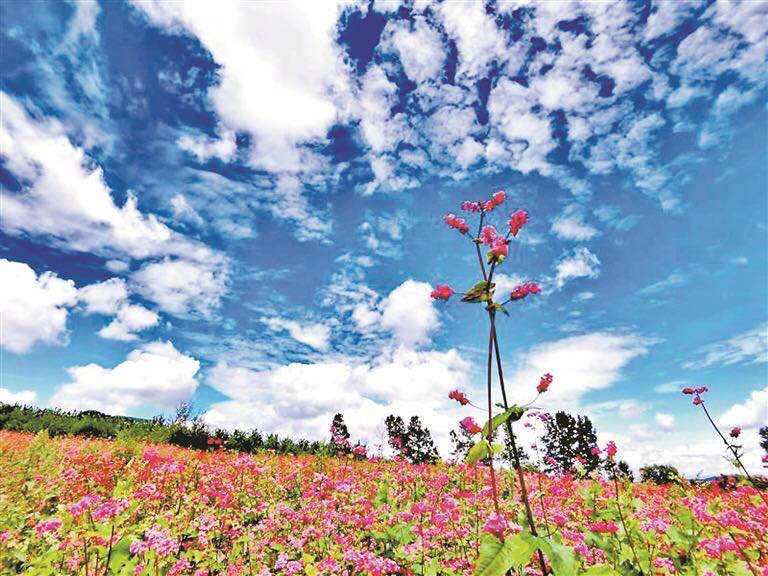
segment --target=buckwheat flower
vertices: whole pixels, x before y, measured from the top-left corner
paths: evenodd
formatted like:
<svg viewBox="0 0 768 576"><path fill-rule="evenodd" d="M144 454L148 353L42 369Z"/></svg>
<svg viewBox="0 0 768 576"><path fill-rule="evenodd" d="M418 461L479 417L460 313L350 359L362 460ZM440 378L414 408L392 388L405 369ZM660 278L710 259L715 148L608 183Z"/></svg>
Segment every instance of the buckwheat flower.
<svg viewBox="0 0 768 576"><path fill-rule="evenodd" d="M472 435L476 434L482 431L482 428L475 422L473 418L468 416L460 421L461 427L467 432Z"/></svg>
<svg viewBox="0 0 768 576"><path fill-rule="evenodd" d="M658 557L654 559L654 566L658 568L662 568L668 571L666 573L672 574L676 573L676 569L674 563L670 559Z"/></svg>
<svg viewBox="0 0 768 576"><path fill-rule="evenodd" d="M590 530L595 532L602 533L609 533L614 534L618 533L618 526L616 523L608 521L600 521L591 524L588 526Z"/></svg>
<svg viewBox="0 0 768 576"><path fill-rule="evenodd" d="M494 256L498 258L501 257L506 257L508 254L508 241L504 238L498 237L491 243L491 251Z"/></svg>
<svg viewBox="0 0 768 576"><path fill-rule="evenodd" d="M741 432L741 428L739 427L733 427L731 431L730 432L730 436L733 438L738 438Z"/></svg>
<svg viewBox="0 0 768 576"><path fill-rule="evenodd" d="M484 524L483 530L492 534L503 540L505 532L510 528L508 521L500 514L492 513Z"/></svg>
<svg viewBox="0 0 768 576"><path fill-rule="evenodd" d="M616 445L613 441L609 441L606 446L606 452L609 458L613 458L616 454L617 453L617 449Z"/></svg>
<svg viewBox="0 0 768 576"><path fill-rule="evenodd" d="M527 223L528 219L528 212L521 210L516 210L511 216L508 222L509 229L512 235L516 236L522 227Z"/></svg>
<svg viewBox="0 0 768 576"><path fill-rule="evenodd" d="M686 387L682 389L682 393L686 395L691 395L694 393L694 389L691 387Z"/></svg>
<svg viewBox="0 0 768 576"><path fill-rule="evenodd" d="M601 454L601 449L598 447L596 446L591 449L591 454L597 456Z"/></svg>
<svg viewBox="0 0 768 576"><path fill-rule="evenodd" d="M444 218L444 222L449 226L457 230L462 234L467 234L469 227L464 219L459 217L454 214L447 214Z"/></svg>
<svg viewBox="0 0 768 576"><path fill-rule="evenodd" d="M700 396L698 394L694 396L693 403L695 405L699 405L703 403L703 402Z"/></svg>
<svg viewBox="0 0 768 576"><path fill-rule="evenodd" d="M540 377L540 381L536 389L538 393L543 393L547 391L549 386L553 380L553 375L547 373Z"/></svg>
<svg viewBox="0 0 768 576"><path fill-rule="evenodd" d="M485 225L481 230L479 237L480 241L487 246L491 246L498 235L497 231L495 227L491 225Z"/></svg>
<svg viewBox="0 0 768 576"><path fill-rule="evenodd" d="M447 300L454 294L454 290L450 286L446 284L440 284L435 287L431 292L430 297L435 300Z"/></svg>
<svg viewBox="0 0 768 576"><path fill-rule="evenodd" d="M527 282L518 286L513 289L510 295L510 299L514 301L519 300L524 298L530 294L537 294L541 292L541 288L537 283L533 282Z"/></svg>
<svg viewBox="0 0 768 576"><path fill-rule="evenodd" d="M458 390L453 390L448 394L449 399L455 400L461 404L461 405L465 405L469 403L468 399L464 393Z"/></svg>
<svg viewBox="0 0 768 576"><path fill-rule="evenodd" d="M503 191L496 191L489 200L484 203L483 208L487 213L491 211L503 203L506 199L506 193Z"/></svg>
<svg viewBox="0 0 768 576"><path fill-rule="evenodd" d="M367 454L367 450L365 446L361 445L356 445L353 449L352 451L354 455L361 457L365 457Z"/></svg>
<svg viewBox="0 0 768 576"><path fill-rule="evenodd" d="M58 531L63 524L62 520L58 518L50 518L52 519L43 520L38 523L35 527L35 531L38 537L41 537L49 533L54 533Z"/></svg>
<svg viewBox="0 0 768 576"><path fill-rule="evenodd" d="M478 202L464 201L461 205L462 210L473 213L480 212L481 208L480 204Z"/></svg>

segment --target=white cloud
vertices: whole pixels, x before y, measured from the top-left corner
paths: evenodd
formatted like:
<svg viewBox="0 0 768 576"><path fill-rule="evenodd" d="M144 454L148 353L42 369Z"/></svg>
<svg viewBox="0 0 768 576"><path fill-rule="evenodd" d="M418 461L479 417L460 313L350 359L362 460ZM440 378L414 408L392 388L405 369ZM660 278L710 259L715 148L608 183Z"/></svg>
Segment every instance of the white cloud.
<svg viewBox="0 0 768 576"><path fill-rule="evenodd" d="M77 302L77 290L73 281L61 279L51 272L44 272L38 276L33 269L24 263L0 259L0 276L3 280L0 284L0 344L9 351L19 354L28 352L36 342L51 344L62 344L66 337L67 309Z"/></svg>
<svg viewBox="0 0 768 576"><path fill-rule="evenodd" d="M329 341L331 333L330 327L325 324L319 323L300 323L295 321L277 317L263 318L262 320L270 329L275 331L286 330L292 338L299 342L307 345L319 351L326 351L329 346Z"/></svg>
<svg viewBox="0 0 768 576"><path fill-rule="evenodd" d="M622 370L634 359L646 354L649 347L657 341L636 335L611 332L595 332L544 343L534 346L522 355L511 378L509 389L515 401L521 403L529 402L535 394L535 389L542 374L551 373L555 378L547 393L543 395L538 403L546 407L561 409L577 407L582 396L592 391L608 388L621 378ZM635 404L631 402L624 408L631 413L637 413Z"/></svg>
<svg viewBox="0 0 768 576"><path fill-rule="evenodd" d="M110 414L121 415L141 406L147 406L171 409L180 402L188 400L197 388L196 376L200 365L196 359L177 350L171 342L158 341L147 344L130 352L124 361L112 368L106 368L96 364L68 368L71 381L58 389L50 400L50 405L67 410L99 410Z"/></svg>
<svg viewBox="0 0 768 576"><path fill-rule="evenodd" d="M35 391L30 390L26 390L18 392L14 392L4 387L0 387L0 403L24 405L34 405L37 395Z"/></svg>
<svg viewBox="0 0 768 576"><path fill-rule="evenodd" d="M159 316L153 311L147 309L140 305L133 305L125 304L118 309L116 317L106 326L99 331L98 335L103 338L124 341L129 341L137 339L136 333L158 324Z"/></svg>
<svg viewBox="0 0 768 576"><path fill-rule="evenodd" d="M684 387L688 385L687 381L683 380L675 380L660 384L654 387L653 392L660 394L665 394L680 393Z"/></svg>
<svg viewBox="0 0 768 576"><path fill-rule="evenodd" d="M574 279L581 278L595 278L599 276L600 259L586 247L577 247L571 252L564 255L555 265L555 275L554 282L557 288L561 289L565 284Z"/></svg>
<svg viewBox="0 0 768 576"><path fill-rule="evenodd" d="M227 280L227 268L219 263L218 268L216 262L202 263L180 259L166 259L161 261L153 262L144 265L132 275L132 288L145 298L157 304L162 310L177 315L184 316L192 314L208 315L219 305L221 297L225 292Z"/></svg>
<svg viewBox="0 0 768 576"><path fill-rule="evenodd" d="M250 429L255 425L262 430L287 435L317 439L328 438L330 421L336 412L342 412L353 437L372 444L381 443L384 418L390 414L398 414L406 418L418 414L433 434L443 455L449 452L448 432L456 427L463 414L462 410L446 398L451 389L467 387L469 366L455 350L444 352L427 351L421 352L402 348L389 352L385 352L369 363L357 363L345 358L312 364L290 364L263 371L255 371L243 367L220 364L209 373L208 384L230 399L213 404L204 416L205 421L214 426Z"/></svg>
<svg viewBox="0 0 768 576"><path fill-rule="evenodd" d="M552 231L560 238L566 240L583 241L591 239L600 234L598 230L584 221L584 211L578 204L572 204L564 208L563 212L554 219L552 223Z"/></svg>
<svg viewBox="0 0 768 576"><path fill-rule="evenodd" d="M737 403L733 405L717 419L717 423L721 426L729 428L736 426L746 429L754 429L768 425L768 386L760 390L754 390L746 400L742 403Z"/></svg>
<svg viewBox="0 0 768 576"><path fill-rule="evenodd" d="M494 23L490 15L486 12L484 4L473 2L446 2L438 5L437 10L447 33L455 40L458 50L458 73L466 75L471 78L483 77L491 62L497 59L503 62L507 49L502 33Z"/></svg>
<svg viewBox="0 0 768 576"><path fill-rule="evenodd" d="M729 365L739 363L768 363L768 322L729 339L705 346L698 350L696 354L697 358L684 363L684 367L690 369L700 369L715 364L722 364Z"/></svg>
<svg viewBox="0 0 768 576"><path fill-rule="evenodd" d="M221 80L209 89L209 97L215 106L221 121L228 129L248 132L255 139L250 162L256 167L277 172L302 170L308 152L299 148L302 143L323 138L330 127L338 118L341 105L333 95L346 92L347 72L333 37L340 8L334 2L236 3L215 4L136 1L133 5L145 14L152 23L175 32L186 31L196 36L220 66Z"/></svg>
<svg viewBox="0 0 768 576"><path fill-rule="evenodd" d="M176 220L182 222L189 222L199 226L203 224L204 222L201 216L189 202L183 194L178 193L171 197L170 202L173 213Z"/></svg>
<svg viewBox="0 0 768 576"><path fill-rule="evenodd" d="M219 138L211 138L205 135L199 134L186 134L180 137L178 141L179 147L195 156L199 162L204 162L212 158L218 158L225 162L231 161L234 157L237 150L235 133L225 129Z"/></svg>
<svg viewBox="0 0 768 576"><path fill-rule="evenodd" d="M655 421L658 428L664 431L671 431L674 426L675 419L673 415L664 413L655 413Z"/></svg>
<svg viewBox="0 0 768 576"><path fill-rule="evenodd" d="M509 275L501 273L495 274L492 281L496 284L495 289L496 300L502 299L502 300L507 298L513 289L525 282L527 279L516 274Z"/></svg>
<svg viewBox="0 0 768 576"><path fill-rule="evenodd" d="M671 288L682 286L688 279L686 275L679 271L675 271L666 278L657 282L647 286L640 290L637 294L644 295L650 295L664 292Z"/></svg>
<svg viewBox="0 0 768 576"><path fill-rule="evenodd" d="M381 46L386 49L396 51L408 78L419 84L440 80L446 54L439 33L422 18L416 18L412 25L404 20L390 20L385 28Z"/></svg>
<svg viewBox="0 0 768 576"><path fill-rule="evenodd" d="M97 314L111 315L115 314L120 306L126 302L128 297L128 292L125 281L120 278L111 278L102 282L88 285L78 289L77 296L79 301L85 304L85 312L88 314L99 313Z"/></svg>
<svg viewBox="0 0 768 576"><path fill-rule="evenodd" d="M396 341L406 346L411 347L429 342L428 334L439 325L438 315L433 305L430 295L432 288L429 284L409 279L393 290L381 303L381 326L394 334Z"/></svg>
<svg viewBox="0 0 768 576"><path fill-rule="evenodd" d="M583 302L591 300L595 298L595 293L590 291L585 291L577 294L574 298L574 300L581 302Z"/></svg>

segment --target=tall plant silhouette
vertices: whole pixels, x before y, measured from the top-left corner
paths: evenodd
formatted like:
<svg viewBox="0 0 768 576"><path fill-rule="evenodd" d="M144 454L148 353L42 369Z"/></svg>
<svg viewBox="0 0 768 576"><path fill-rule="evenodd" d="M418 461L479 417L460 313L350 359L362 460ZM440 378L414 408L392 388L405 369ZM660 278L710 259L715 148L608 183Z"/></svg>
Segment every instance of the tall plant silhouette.
<svg viewBox="0 0 768 576"><path fill-rule="evenodd" d="M520 450L511 424L521 418L528 406L510 405L506 389L496 326L497 314L502 313L509 316L508 305L541 292L539 285L534 282L527 282L515 287L507 297L500 301L496 301L496 285L493 281L495 273L508 256L509 244L518 234L528 221L528 213L522 210L513 211L506 223L506 231L500 231L487 221L492 213L506 201L506 193L498 190L486 201L464 201L461 206L462 210L478 218L476 233L472 234L470 226L465 219L454 214L446 214L444 222L469 240L473 245L482 278L464 293L460 293L462 302L483 305L487 315L489 328L486 366L487 404L488 421L482 428L470 418L462 420L462 427L470 434L481 434L481 439L469 450L466 461L471 463L483 460L488 463L495 516L486 524L487 531L494 533L502 540L507 525L499 507L496 475L493 462L494 456L502 447L493 444L494 431L500 426L506 426L529 530L533 537L538 539L536 523L533 515L521 461ZM493 415L493 395L492 384L494 363L496 368L501 395L503 412ZM456 293L447 283L435 286L431 295L434 300L448 300ZM548 574L542 548L547 548L540 541L536 546L542 574ZM546 391L552 380L552 375L545 374L536 388L539 394ZM470 402L460 391L453 391L449 397L463 404Z"/></svg>

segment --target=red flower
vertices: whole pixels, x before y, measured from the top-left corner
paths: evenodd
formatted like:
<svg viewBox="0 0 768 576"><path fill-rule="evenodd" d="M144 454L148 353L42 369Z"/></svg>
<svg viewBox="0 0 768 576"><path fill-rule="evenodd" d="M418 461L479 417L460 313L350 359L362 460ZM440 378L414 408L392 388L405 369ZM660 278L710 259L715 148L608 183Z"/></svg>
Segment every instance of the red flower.
<svg viewBox="0 0 768 576"><path fill-rule="evenodd" d="M538 393L543 393L547 391L549 386L553 382L553 377L550 373L546 373L541 377L540 382L536 389Z"/></svg>
<svg viewBox="0 0 768 576"><path fill-rule="evenodd" d="M451 227L457 229L460 233L465 234L469 231L469 227L464 219L459 217L454 214L447 214L443 219L446 224Z"/></svg>
<svg viewBox="0 0 768 576"><path fill-rule="evenodd" d="M686 395L692 395L694 392L693 388L689 387L685 387L684 389L683 387L682 393Z"/></svg>
<svg viewBox="0 0 768 576"><path fill-rule="evenodd" d="M502 257L506 257L508 254L508 242L505 238L497 237L493 242L491 246L491 251L494 256L498 258Z"/></svg>
<svg viewBox="0 0 768 576"><path fill-rule="evenodd" d="M607 455L609 458L613 458L616 454L617 453L617 449L616 445L613 441L609 441L606 446L606 451Z"/></svg>
<svg viewBox="0 0 768 576"><path fill-rule="evenodd" d="M494 193L490 200L486 201L483 205L483 210L487 212L491 211L495 208L503 203L506 199L506 193L503 191L498 191Z"/></svg>
<svg viewBox="0 0 768 576"><path fill-rule="evenodd" d="M730 431L730 435L732 438L736 438L740 435L741 431L741 428L739 427L735 427Z"/></svg>
<svg viewBox="0 0 768 576"><path fill-rule="evenodd" d="M518 300L524 298L530 294L537 294L541 292L541 289L537 283L533 282L527 282L520 285L513 289L510 296L511 300Z"/></svg>
<svg viewBox="0 0 768 576"><path fill-rule="evenodd" d="M454 294L454 290L449 286L445 284L440 284L431 292L430 297L435 300L447 300Z"/></svg>
<svg viewBox="0 0 768 576"><path fill-rule="evenodd" d="M522 227L527 223L528 219L528 212L521 210L516 210L511 216L508 222L509 228L513 236L516 236Z"/></svg>
<svg viewBox="0 0 768 576"><path fill-rule="evenodd" d="M481 205L477 202L464 201L461 205L462 210L469 212L481 212Z"/></svg>
<svg viewBox="0 0 768 576"><path fill-rule="evenodd" d="M596 446L591 449L591 454L596 456L600 455L601 451L599 447Z"/></svg>
<svg viewBox="0 0 768 576"><path fill-rule="evenodd" d="M455 400L461 404L461 405L465 405L469 403L468 399L464 393L458 390L453 390L448 394L449 399Z"/></svg>
<svg viewBox="0 0 768 576"><path fill-rule="evenodd" d="M479 237L480 241L487 246L491 246L496 239L498 235L497 231L494 226L490 225L485 225L481 230Z"/></svg>
<svg viewBox="0 0 768 576"><path fill-rule="evenodd" d="M468 416L460 421L460 426L467 432L472 435L476 434L482 431L482 428L475 422L473 418Z"/></svg>

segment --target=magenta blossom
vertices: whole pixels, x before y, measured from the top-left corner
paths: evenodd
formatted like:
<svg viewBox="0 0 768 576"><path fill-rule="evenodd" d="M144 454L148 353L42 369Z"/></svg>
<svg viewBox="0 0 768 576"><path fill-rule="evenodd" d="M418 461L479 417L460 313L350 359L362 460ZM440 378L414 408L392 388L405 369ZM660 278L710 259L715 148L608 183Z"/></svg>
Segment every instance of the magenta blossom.
<svg viewBox="0 0 768 576"><path fill-rule="evenodd" d="M431 293L430 297L435 300L447 300L454 294L454 290L448 285L444 284L441 284L436 286Z"/></svg>
<svg viewBox="0 0 768 576"><path fill-rule="evenodd" d="M469 403L467 396L462 392L458 390L453 390L448 394L449 399L455 400L461 404L461 405L465 405Z"/></svg>
<svg viewBox="0 0 768 576"><path fill-rule="evenodd" d="M472 435L476 434L482 431L482 428L477 424L473 418L468 416L461 420L460 423L461 427L467 432Z"/></svg>

